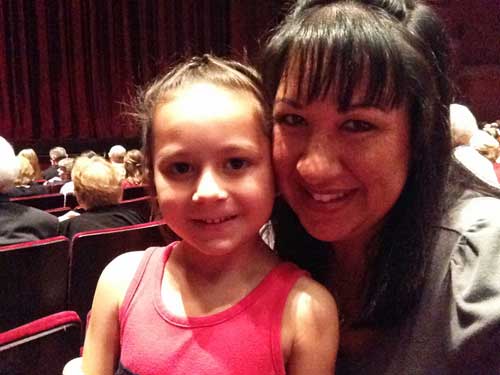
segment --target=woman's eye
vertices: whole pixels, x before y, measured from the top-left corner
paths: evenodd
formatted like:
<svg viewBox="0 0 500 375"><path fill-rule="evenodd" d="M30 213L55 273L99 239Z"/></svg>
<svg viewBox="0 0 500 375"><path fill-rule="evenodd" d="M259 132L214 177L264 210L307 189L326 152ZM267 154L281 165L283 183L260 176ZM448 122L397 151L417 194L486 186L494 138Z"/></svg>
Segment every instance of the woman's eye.
<svg viewBox="0 0 500 375"><path fill-rule="evenodd" d="M292 114L288 114L284 115L278 115L274 116L274 122L278 124L290 126L301 126L305 125L305 119L302 117L298 115Z"/></svg>
<svg viewBox="0 0 500 375"><path fill-rule="evenodd" d="M192 171L193 167L189 164L184 162L176 162L171 165L169 169L173 174L180 175L186 174Z"/></svg>
<svg viewBox="0 0 500 375"><path fill-rule="evenodd" d="M249 163L245 160L240 158L230 158L227 163L227 167L232 170L239 170L247 166L248 164Z"/></svg>
<svg viewBox="0 0 500 375"><path fill-rule="evenodd" d="M375 129L375 126L369 122L360 120L351 120L347 121L342 124L342 128L350 132L360 133L361 132L366 132Z"/></svg>

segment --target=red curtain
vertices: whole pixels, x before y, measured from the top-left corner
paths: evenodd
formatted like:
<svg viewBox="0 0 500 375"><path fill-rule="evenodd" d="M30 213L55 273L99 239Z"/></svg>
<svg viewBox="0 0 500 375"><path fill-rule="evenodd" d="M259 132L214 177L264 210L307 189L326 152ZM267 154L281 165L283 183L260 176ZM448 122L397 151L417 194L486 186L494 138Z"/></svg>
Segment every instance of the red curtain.
<svg viewBox="0 0 500 375"><path fill-rule="evenodd" d="M133 137L137 134L121 113L136 91L136 87L149 81L169 64L186 54L210 52L226 56L229 52L229 0L100 0L0 0L0 134L12 142L73 140L78 139L102 139L118 137Z"/></svg>

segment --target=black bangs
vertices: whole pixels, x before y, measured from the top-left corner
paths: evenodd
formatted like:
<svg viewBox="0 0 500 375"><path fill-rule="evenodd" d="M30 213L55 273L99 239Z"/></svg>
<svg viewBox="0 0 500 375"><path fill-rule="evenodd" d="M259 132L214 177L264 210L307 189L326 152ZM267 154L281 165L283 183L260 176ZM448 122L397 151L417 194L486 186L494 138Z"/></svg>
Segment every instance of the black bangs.
<svg viewBox="0 0 500 375"><path fill-rule="evenodd" d="M327 7L312 13L307 17L277 35L280 40L288 39L286 55L282 56L286 61L282 61L283 73L279 78L284 84L287 91L287 77L293 78L298 85L293 92L301 95L298 99L307 103L319 99L323 99L333 91L340 110L345 110L352 104L368 105L383 108L391 108L399 106L411 95L412 86L407 78L413 75L408 71L409 66L405 64L403 50L412 54L407 40L402 39L405 32L393 19L373 8L349 4L337 5L334 9Z"/></svg>

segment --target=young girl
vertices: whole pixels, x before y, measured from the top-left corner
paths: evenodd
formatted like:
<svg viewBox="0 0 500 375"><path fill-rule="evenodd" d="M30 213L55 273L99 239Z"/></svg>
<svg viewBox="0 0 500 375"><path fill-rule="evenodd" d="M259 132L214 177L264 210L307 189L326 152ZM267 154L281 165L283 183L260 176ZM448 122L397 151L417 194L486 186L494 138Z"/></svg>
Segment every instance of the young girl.
<svg viewBox="0 0 500 375"><path fill-rule="evenodd" d="M270 151L269 108L262 95L260 79L252 69L238 63L205 55L179 65L151 86L142 97L145 155L164 221L182 239L163 248L151 248L143 252L126 253L112 261L103 272L97 286L84 347L83 369L86 374L210 374L333 374L338 344L338 322L335 302L327 291L292 264L281 262L262 240L258 230L270 219L275 194Z"/></svg>

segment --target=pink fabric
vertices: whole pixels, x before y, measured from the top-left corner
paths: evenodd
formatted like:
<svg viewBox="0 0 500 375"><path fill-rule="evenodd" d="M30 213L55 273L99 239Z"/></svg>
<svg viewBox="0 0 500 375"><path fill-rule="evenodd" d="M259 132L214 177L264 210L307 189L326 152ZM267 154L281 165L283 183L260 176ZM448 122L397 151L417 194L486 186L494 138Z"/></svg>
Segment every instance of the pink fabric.
<svg viewBox="0 0 500 375"><path fill-rule="evenodd" d="M120 312L121 336L121 364L130 371L141 375L164 374L174 375L195 374L199 375L212 374L233 374L246 375L285 374L285 370L280 341L281 319L288 294L297 280L306 273L290 263L284 263L274 268L257 287L237 304L222 312L204 317L183 317L173 316L163 303L160 291L164 268L169 255L176 242L164 248L150 248L146 252L133 281L128 290Z"/></svg>

